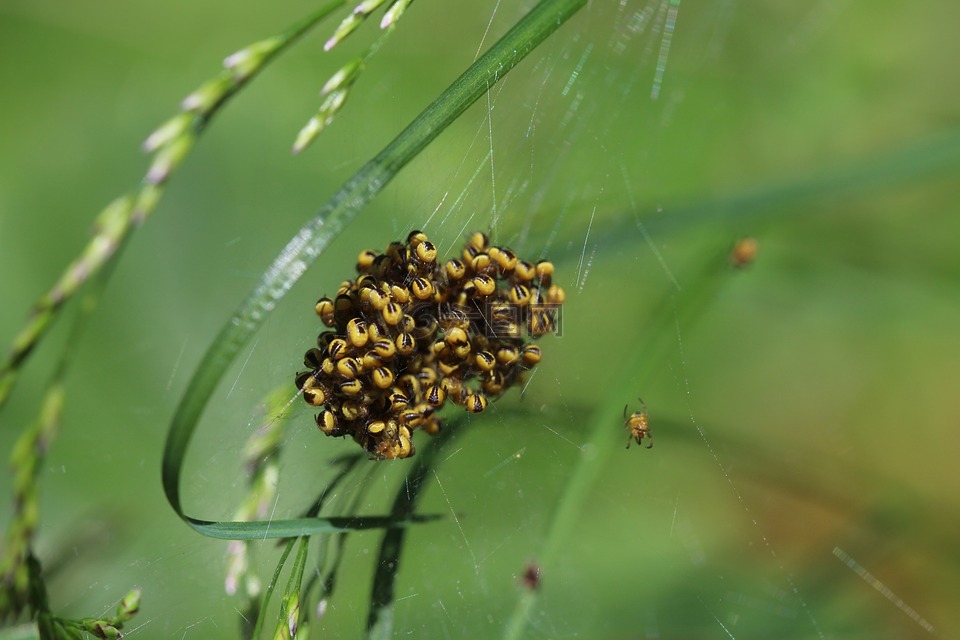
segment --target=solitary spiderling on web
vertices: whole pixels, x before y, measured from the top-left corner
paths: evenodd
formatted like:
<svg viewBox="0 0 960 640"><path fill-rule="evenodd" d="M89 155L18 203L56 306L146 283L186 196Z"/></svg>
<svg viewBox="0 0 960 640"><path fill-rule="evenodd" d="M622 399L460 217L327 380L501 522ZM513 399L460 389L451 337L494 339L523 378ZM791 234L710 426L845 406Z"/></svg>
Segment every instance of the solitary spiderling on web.
<svg viewBox="0 0 960 640"><path fill-rule="evenodd" d="M634 440L637 444L642 444L642 440L646 437L651 441L647 447L648 449L653 447L653 438L650 430L649 421L649 414L646 405L642 399L638 398L643 408L642 411L634 412L628 416L627 413L628 405L625 405L623 414L625 428L630 431L626 447L628 449Z"/></svg>
<svg viewBox="0 0 960 640"><path fill-rule="evenodd" d="M405 458L414 455L412 435L418 428L435 435L442 427L436 412L449 400L472 413L478 413L514 385L541 360L541 348L525 341L555 331L560 304L566 299L562 288L552 284L553 264L543 259L535 264L520 260L512 250L491 245L485 233L472 234L458 257L444 263L438 262L437 249L421 231L411 231L405 243L393 241L382 255L368 249L358 254L358 278L342 282L335 298L321 298L314 308L324 325L333 329L320 333L316 347L305 352L304 363L308 370L296 374L296 385L309 405L324 408L316 417L318 428L329 436L350 436L375 459Z"/></svg>
<svg viewBox="0 0 960 640"><path fill-rule="evenodd" d="M756 239L751 237L745 237L740 239L734 244L729 257L732 266L742 269L749 266L755 261L758 251L758 243Z"/></svg>

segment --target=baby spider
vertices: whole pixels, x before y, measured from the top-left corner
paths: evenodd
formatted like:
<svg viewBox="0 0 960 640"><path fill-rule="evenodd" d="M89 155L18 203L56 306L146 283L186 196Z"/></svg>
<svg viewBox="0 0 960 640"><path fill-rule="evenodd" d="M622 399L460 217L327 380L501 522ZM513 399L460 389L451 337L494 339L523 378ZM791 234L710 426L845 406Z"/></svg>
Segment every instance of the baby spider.
<svg viewBox="0 0 960 640"><path fill-rule="evenodd" d="M650 431L648 410L646 405L643 400L638 398L643 407L642 411L634 412L628 416L627 414L628 404L624 409L623 415L624 419L624 427L630 431L627 443L626 448L630 447L632 440L641 445L643 439L647 437L650 441L648 449L653 447L653 439Z"/></svg>

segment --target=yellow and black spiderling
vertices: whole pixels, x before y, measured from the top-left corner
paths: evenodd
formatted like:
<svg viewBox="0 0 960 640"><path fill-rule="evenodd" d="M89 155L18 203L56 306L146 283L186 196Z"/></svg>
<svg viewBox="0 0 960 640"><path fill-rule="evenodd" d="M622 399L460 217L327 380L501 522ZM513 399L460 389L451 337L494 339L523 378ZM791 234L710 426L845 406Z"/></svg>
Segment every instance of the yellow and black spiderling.
<svg viewBox="0 0 960 640"><path fill-rule="evenodd" d="M744 268L749 266L755 261L758 251L758 243L756 239L751 237L746 237L738 239L731 251L729 259L732 265L737 268Z"/></svg>
<svg viewBox="0 0 960 640"><path fill-rule="evenodd" d="M418 429L436 435L442 427L438 412L448 401L471 413L479 413L513 386L523 381L524 373L541 362L541 349L529 342L558 327L559 304L566 298L562 288L552 283L553 265L549 261L523 261L509 248L493 246L487 234L473 232L455 258L442 262L436 247L422 231L412 231L405 242L391 242L383 253L365 249L356 261L357 279L342 281L335 296L320 298L314 309L326 328L303 359L308 370L298 373L294 382L307 403L320 409L315 421L321 432L334 437L350 436L375 460L406 458L415 454L413 435Z"/></svg>
<svg viewBox="0 0 960 640"><path fill-rule="evenodd" d="M643 439L647 438L650 442L645 448L653 448L653 441L649 421L649 415L647 407L643 400L639 399L642 407L642 411L636 411L627 416L628 407L624 406L624 426L629 431L629 435L626 447L629 449L632 442L642 444Z"/></svg>

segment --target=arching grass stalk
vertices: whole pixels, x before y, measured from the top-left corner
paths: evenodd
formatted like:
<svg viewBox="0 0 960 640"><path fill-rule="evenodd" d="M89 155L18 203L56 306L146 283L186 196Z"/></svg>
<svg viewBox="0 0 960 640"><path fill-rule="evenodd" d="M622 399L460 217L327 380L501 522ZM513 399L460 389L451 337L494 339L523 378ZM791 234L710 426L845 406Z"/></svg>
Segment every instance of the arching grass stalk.
<svg viewBox="0 0 960 640"><path fill-rule="evenodd" d="M224 59L224 71L184 98L181 111L151 134L144 144L144 149L154 155L151 164L137 188L113 201L98 215L94 223L93 236L77 258L70 264L50 290L36 302L25 325L13 340L6 356L0 363L0 409L4 405L12 390L21 366L46 333L62 305L72 298L83 284L106 264L116 259L118 249L126 243L133 231L141 225L154 210L162 197L165 185L174 170L181 165L199 136L222 106L273 59L334 11L345 4L347 0L331 0L278 35L252 44Z"/></svg>
<svg viewBox="0 0 960 640"><path fill-rule="evenodd" d="M19 438L10 455L10 465L13 472L13 513L8 527L0 564L0 621L9 616L14 617L29 603L35 614L43 608L37 601L30 602L30 594L37 591L31 588L31 580L38 579L39 571L32 577L26 562L31 555L34 537L39 519L39 502L37 493L37 477L49 445L58 431L62 415L64 393L62 380L57 380L48 390L38 418Z"/></svg>
<svg viewBox="0 0 960 640"><path fill-rule="evenodd" d="M46 594L45 585L36 583L41 579L40 562L34 557L33 546L40 510L37 485L39 473L48 452L60 429L65 398L65 380L74 358L78 341L105 287L109 274L109 269L101 273L82 301L69 335L45 392L38 418L22 432L11 452L9 462L13 476L12 513L0 561L0 620L17 615L28 603L35 615L46 609L46 595L39 599L38 594ZM34 571L29 568L31 562L37 567Z"/></svg>
<svg viewBox="0 0 960 640"><path fill-rule="evenodd" d="M27 604L37 621L37 628L41 638L78 639L88 633L100 638L119 637L121 628L139 611L141 592L137 587L120 600L116 615L75 619L58 617L51 609L40 563L33 550L34 535L39 521L39 504L37 486L38 474L48 451L59 430L65 397L65 379L76 352L77 339L95 309L109 276L110 266L101 272L82 301L67 341L44 397L38 419L22 433L12 451L10 462L14 476L13 499L13 512L0 561L0 621L16 616Z"/></svg>
<svg viewBox="0 0 960 640"><path fill-rule="evenodd" d="M644 354L640 359L623 358L620 370L614 372L607 396L598 406L588 423L592 425L590 437L584 448L590 449L590 455L581 455L573 468L550 521L537 563L544 576L549 576L562 560L564 549L581 518L581 512L593 491L596 480L609 463L610 456L622 450L628 432L621 428L623 403L626 399L635 398L642 390L646 381L654 377L661 368L676 341L678 326L688 333L705 315L723 283L728 280L732 271L725 253L711 254L681 292L668 291L654 308L657 314L624 352ZM522 637L539 594L539 589L527 589L520 597L504 631L504 639L515 640Z"/></svg>
<svg viewBox="0 0 960 640"><path fill-rule="evenodd" d="M305 223L264 273L257 286L231 316L206 352L180 402L168 432L163 463L163 483L168 502L186 523L205 535L224 538L287 537L357 528L396 526L402 524L391 517L369 518L325 518L254 522L208 522L185 515L180 496L181 471L187 448L209 399L230 365L284 296L328 245L360 211L409 162L481 96L493 86L530 52L586 4L586 0L542 0L438 97L403 131L349 180L316 215ZM423 516L413 516L407 521L421 521Z"/></svg>
<svg viewBox="0 0 960 640"><path fill-rule="evenodd" d="M727 223L769 219L789 214L816 213L822 209L817 204L827 199L852 199L869 194L874 195L945 175L956 174L960 166L960 128L947 128L935 134L918 139L887 151L872 154L847 163L820 169L794 180L751 188L727 195L715 196L692 202L659 203L656 207L667 211L670 215L650 215L654 210L627 210L618 215L598 217L591 234L592 240L612 251L635 242L635 235L622 232L630 217L642 214L644 227L651 234L661 234L686 230L705 224L723 225ZM553 255L555 263L561 259L577 259L580 255L579 245L559 243Z"/></svg>

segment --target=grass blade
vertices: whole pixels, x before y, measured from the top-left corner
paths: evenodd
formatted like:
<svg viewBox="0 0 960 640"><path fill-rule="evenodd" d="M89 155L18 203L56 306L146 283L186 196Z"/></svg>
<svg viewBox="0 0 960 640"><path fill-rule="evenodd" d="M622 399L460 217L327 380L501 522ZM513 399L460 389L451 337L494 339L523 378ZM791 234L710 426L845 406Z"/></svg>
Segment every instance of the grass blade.
<svg viewBox="0 0 960 640"><path fill-rule="evenodd" d="M705 262L701 272L694 277L681 294L668 293L656 307L657 315L651 320L643 338L638 336L628 348L628 353L645 353L641 366L632 359L625 359L619 371L614 372L608 396L612 401L600 403L588 423L593 425L591 436L584 446L596 453L591 456L581 456L572 470L547 530L538 564L545 575L563 559L563 551L599 476L608 465L609 456L622 448L627 432L616 427L623 421L620 399L635 397L645 381L657 373L676 339L676 327L681 326L687 331L702 318L723 283L727 281L731 271L727 264L726 247L722 253L711 255ZM512 640L522 637L539 592L536 588L522 593L505 627L504 638Z"/></svg>
<svg viewBox="0 0 960 640"><path fill-rule="evenodd" d="M380 546L371 595L367 626L367 637L373 640L392 638L393 624L394 586L400 563L400 555L402 551L406 530L402 528L393 528L385 532ZM403 484L397 492L391 511L392 516L398 518L407 518L414 517L414 512L427 478L433 471L438 452L461 431L456 424L446 426L440 434L431 440L429 446L422 454L414 459L414 466L408 473Z"/></svg>
<svg viewBox="0 0 960 640"><path fill-rule="evenodd" d="M639 207L598 220L592 232L593 240L611 251L637 242L634 234L624 232L625 226L630 226L629 216L639 216L648 233L667 233L700 228L701 224L717 224L817 212L816 202L828 198L851 198L877 194L945 176L956 176L960 168L960 129L948 129L935 135L912 141L897 148L824 170L813 172L796 180L769 184L726 195L708 196L702 199L658 205L669 215L654 214L652 208ZM552 257L556 261L579 258L579 247L558 241L556 250ZM795 208L807 204L811 205L803 209Z"/></svg>
<svg viewBox="0 0 960 640"><path fill-rule="evenodd" d="M305 223L264 273L258 285L228 320L205 354L180 402L169 430L164 453L162 475L166 497L177 514L198 532L215 537L242 536L256 537L282 530L285 537L355 528L396 525L392 518L355 518L298 520L252 523L214 523L186 516L180 498L180 480L184 458L191 438L210 397L229 366L285 295L326 247L360 211L397 173L473 103L501 79L532 50L586 4L586 0L544 0L537 5L456 80L389 144L350 179L315 216Z"/></svg>
<svg viewBox="0 0 960 640"><path fill-rule="evenodd" d="M251 637L255 639L260 637L268 606L283 568L296 540L291 538L286 544L270 582L264 594L261 604L255 628Z"/></svg>

